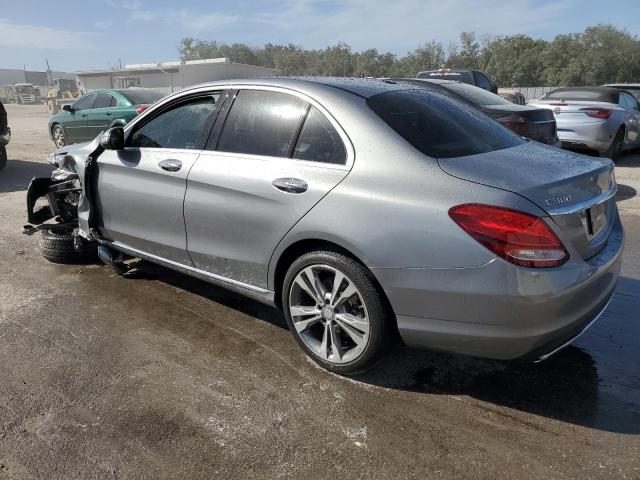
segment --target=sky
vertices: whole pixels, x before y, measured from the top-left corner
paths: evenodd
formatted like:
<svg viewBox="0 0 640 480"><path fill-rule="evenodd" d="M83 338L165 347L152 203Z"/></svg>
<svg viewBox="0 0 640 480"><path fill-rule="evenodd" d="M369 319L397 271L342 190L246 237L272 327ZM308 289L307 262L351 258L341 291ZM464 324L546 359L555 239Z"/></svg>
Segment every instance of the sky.
<svg viewBox="0 0 640 480"><path fill-rule="evenodd" d="M179 59L178 46L181 39L187 36L201 39L261 46L267 43L294 43L305 48L321 48L343 40L355 50L371 48L403 55L430 40L442 41L445 45L457 40L460 31L475 31L478 36L485 34L504 35L520 33L549 40L562 33L578 32L591 25L608 23L640 36L640 0L537 0L311 0L156 0L60 0L56 1L0 0L0 68L26 68L30 70L46 70L45 57L55 70L71 71L108 68L118 65L159 62Z"/></svg>

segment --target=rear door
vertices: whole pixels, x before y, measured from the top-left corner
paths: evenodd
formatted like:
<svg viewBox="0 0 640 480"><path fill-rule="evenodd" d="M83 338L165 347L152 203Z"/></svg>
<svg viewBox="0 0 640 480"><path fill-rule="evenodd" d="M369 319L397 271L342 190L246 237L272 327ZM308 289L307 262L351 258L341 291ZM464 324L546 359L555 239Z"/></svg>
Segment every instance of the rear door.
<svg viewBox="0 0 640 480"><path fill-rule="evenodd" d="M183 206L187 174L196 161L209 133L214 118L217 113L219 92L182 98L133 126L126 139L126 149L119 151L107 150L98 157L97 200L101 232L104 237L131 249L189 266L191 262L186 250L186 237L183 212Z"/></svg>
<svg viewBox="0 0 640 480"><path fill-rule="evenodd" d="M102 92L97 94L92 109L88 111L88 117L87 132L88 138L85 140L91 140L108 127L113 119L114 111L117 107L118 103L116 98L112 94Z"/></svg>
<svg viewBox="0 0 640 480"><path fill-rule="evenodd" d="M237 92L223 126L221 120L217 123L206 151L201 154L189 175L184 207L189 253L196 268L240 282L266 288L268 263L276 246L288 231L324 196L347 175L353 158L352 150L345 134L327 112L306 98L274 89L247 89Z"/></svg>
<svg viewBox="0 0 640 480"><path fill-rule="evenodd" d="M75 143L85 141L89 139L88 128L88 117L89 111L93 108L93 104L96 98L97 94L89 94L77 100L73 105L73 111L69 113L68 119L66 120L64 126L68 143Z"/></svg>

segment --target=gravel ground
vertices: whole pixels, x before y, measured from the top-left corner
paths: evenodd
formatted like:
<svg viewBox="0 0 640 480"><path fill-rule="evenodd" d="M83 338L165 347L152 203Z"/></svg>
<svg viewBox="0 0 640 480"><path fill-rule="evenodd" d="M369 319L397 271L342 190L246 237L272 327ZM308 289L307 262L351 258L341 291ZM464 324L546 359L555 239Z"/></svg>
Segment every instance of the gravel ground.
<svg viewBox="0 0 640 480"><path fill-rule="evenodd" d="M383 478L640 479L640 195L640 155L627 156L616 170L620 189L619 204L628 237L620 287L606 315L576 343L542 365L486 361L397 348L375 370L352 380L335 376L314 366L295 345L279 312L211 286L158 267L146 266L127 279L102 266L61 266L46 262L39 254L36 237L24 237L19 231L25 219L25 190L30 178L51 171L45 160L53 146L46 133L47 114L43 106L8 106L13 135L7 168L0 173L0 479L108 479Z"/></svg>

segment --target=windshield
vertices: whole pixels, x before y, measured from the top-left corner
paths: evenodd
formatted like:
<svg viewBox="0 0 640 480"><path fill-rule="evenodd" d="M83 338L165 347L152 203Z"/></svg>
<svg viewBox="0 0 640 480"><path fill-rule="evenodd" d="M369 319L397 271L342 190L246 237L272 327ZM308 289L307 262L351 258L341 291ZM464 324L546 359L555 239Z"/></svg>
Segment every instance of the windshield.
<svg viewBox="0 0 640 480"><path fill-rule="evenodd" d="M156 102L165 96L163 93L150 90L122 90L118 92L130 101L132 105L151 104Z"/></svg>
<svg viewBox="0 0 640 480"><path fill-rule="evenodd" d="M438 93L421 90L406 90L381 93L367 99L368 106L384 121L416 149L429 156L439 158L448 158L472 155L505 149L522 144L524 140L472 108Z"/></svg>
<svg viewBox="0 0 640 480"><path fill-rule="evenodd" d="M17 93L26 94L32 94L34 93L34 89L33 86L16 86L15 88Z"/></svg>
<svg viewBox="0 0 640 480"><path fill-rule="evenodd" d="M505 99L500 96L478 87L461 83L453 82L451 83L439 84L444 88L448 89L458 94L474 104L482 106L489 105L496 105L507 104L512 105L512 102Z"/></svg>

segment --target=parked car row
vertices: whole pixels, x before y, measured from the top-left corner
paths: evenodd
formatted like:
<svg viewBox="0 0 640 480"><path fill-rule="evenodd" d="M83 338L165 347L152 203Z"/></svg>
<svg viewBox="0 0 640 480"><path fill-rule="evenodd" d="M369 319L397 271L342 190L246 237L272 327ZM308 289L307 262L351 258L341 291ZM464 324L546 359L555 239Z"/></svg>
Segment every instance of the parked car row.
<svg viewBox="0 0 640 480"><path fill-rule="evenodd" d="M49 159L57 168L52 178L34 178L27 193L28 235L42 229L42 255L54 262L69 262L97 255L105 262L125 268L124 259L137 257L171 268L282 309L295 341L319 366L349 375L366 369L383 356L397 331L407 345L489 358L542 360L561 349L598 319L612 298L620 268L623 234L614 196L617 190L612 161L602 158L589 158L526 139L504 127L504 113L537 123L526 116L539 110L490 100L451 81L313 78L272 78L214 82L187 89L156 102L125 125L112 127L91 142L58 149ZM46 208L36 207L42 198L51 203ZM542 139L554 140L542 127ZM540 122L551 124L548 114Z"/></svg>

